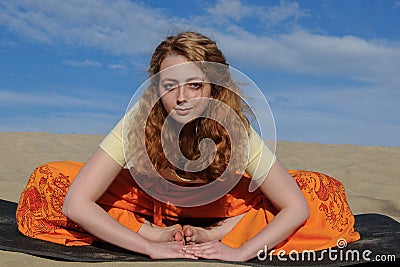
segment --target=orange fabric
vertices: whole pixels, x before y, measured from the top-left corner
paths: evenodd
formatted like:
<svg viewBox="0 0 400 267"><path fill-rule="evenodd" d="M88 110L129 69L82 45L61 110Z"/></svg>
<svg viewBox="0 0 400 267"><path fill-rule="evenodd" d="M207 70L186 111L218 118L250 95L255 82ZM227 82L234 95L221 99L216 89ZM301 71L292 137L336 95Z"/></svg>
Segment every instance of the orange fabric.
<svg viewBox="0 0 400 267"><path fill-rule="evenodd" d="M42 165L35 169L31 175L27 185L21 196L17 209L16 215L18 228L23 234L31 237L66 245L84 245L93 243L93 236L86 233L77 225L63 215L61 211L64 198L67 190L72 180L78 173L83 164L72 162L55 162L48 164Z"/></svg>
<svg viewBox="0 0 400 267"><path fill-rule="evenodd" d="M275 252L272 254L277 254L279 250L283 250L287 253L293 250L300 252L304 250L321 250L336 246L339 239L345 239L347 243L353 242L360 239L359 233L354 231L354 217L347 202L345 191L342 183L331 177L317 172L301 171L289 171L292 177L294 178L306 199L310 210L310 216L306 222L294 233L283 242L274 248ZM268 204L264 204L262 208L252 208L241 220L221 241L226 244L232 247L239 247L258 233L274 218L274 212L272 212Z"/></svg>
<svg viewBox="0 0 400 267"><path fill-rule="evenodd" d="M207 219L221 219L247 213L239 222L221 241L226 244L233 247L239 247L263 229L273 218L276 211L264 195L258 190L252 193L247 192L250 180L249 176L244 176L234 188L222 198L203 206L188 208L182 208L160 202L147 195L136 183L131 177L128 170L122 170L98 202L112 217L133 231L137 232L146 218L159 226L169 225L175 223L182 223L184 219L200 220ZM19 230L27 236L66 245L87 245L92 243L96 238L86 232L80 227L64 216L61 211L63 201L70 184L84 164L76 162L53 162L39 166L32 174L18 204L16 216ZM294 249L301 251L305 249L312 250L317 250L335 246L338 239L343 237L348 242L359 240L359 234L353 230L354 218L348 205L343 185L333 178L320 173L304 171L290 171L306 198L310 208L311 216L293 235L275 249L283 249L287 251Z"/></svg>

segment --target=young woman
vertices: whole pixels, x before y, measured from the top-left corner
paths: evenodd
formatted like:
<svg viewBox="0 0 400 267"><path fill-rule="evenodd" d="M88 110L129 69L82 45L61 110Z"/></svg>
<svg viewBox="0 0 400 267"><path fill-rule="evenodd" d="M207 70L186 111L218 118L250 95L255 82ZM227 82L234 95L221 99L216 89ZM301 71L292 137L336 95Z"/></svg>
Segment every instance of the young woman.
<svg viewBox="0 0 400 267"><path fill-rule="evenodd" d="M198 77L210 75L203 69L194 67L196 62L211 62L228 66L222 53L214 42L205 36L192 32L185 32L167 38L156 48L150 63L150 76L160 74L151 84L152 89L145 92L136 109L130 124L123 125L123 119L116 125L85 164L74 162L55 162L41 165L33 172L20 200L17 211L18 229L27 236L67 245L87 245L96 240L102 240L132 251L145 254L155 259L172 258L202 258L239 261L245 261L257 256L258 252L267 246L269 250L317 250L335 246L338 239L343 238L351 242L359 239L359 234L353 230L354 218L348 205L343 185L335 179L321 173L302 171L287 171L269 150L259 136L251 127L245 114L247 106L237 93L223 86L210 83ZM244 174L230 191L217 199L197 206L183 205L179 206L152 196L144 187L160 189L168 181L177 185L192 187L211 183L222 175L232 157L232 142L221 125L205 116L210 106L208 99L222 102L234 110L245 130L249 141L249 156ZM186 171L189 163L180 168L169 162L168 158L182 159L182 155L166 150L161 141L163 125L169 117L172 123L168 138L177 138L181 152L189 160L197 160L200 156L199 142L207 137L214 141L216 150L207 166L199 171ZM190 63L188 69L198 74L193 78L181 80L168 76L168 70ZM267 175L256 191L249 192L249 185L258 169L251 164L256 161L261 163L259 167ZM124 144L123 128L128 130L128 145ZM145 177L145 184L131 177ZM127 159L135 163L126 170ZM178 128L182 129L179 134L173 131ZM222 120L225 114L219 114ZM153 167L157 174L151 172Z"/></svg>

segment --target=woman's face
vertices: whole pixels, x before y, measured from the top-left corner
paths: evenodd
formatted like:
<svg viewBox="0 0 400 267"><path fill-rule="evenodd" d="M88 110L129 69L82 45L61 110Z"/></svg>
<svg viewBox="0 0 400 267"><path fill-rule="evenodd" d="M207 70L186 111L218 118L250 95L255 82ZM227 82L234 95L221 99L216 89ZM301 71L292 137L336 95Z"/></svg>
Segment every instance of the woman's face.
<svg viewBox="0 0 400 267"><path fill-rule="evenodd" d="M184 56L176 55L168 55L162 62L160 68L160 79L159 88L162 104L171 117L181 124L185 124L201 116L208 105L208 100L211 96L211 87L209 83L205 83L205 74L194 63L190 63Z"/></svg>

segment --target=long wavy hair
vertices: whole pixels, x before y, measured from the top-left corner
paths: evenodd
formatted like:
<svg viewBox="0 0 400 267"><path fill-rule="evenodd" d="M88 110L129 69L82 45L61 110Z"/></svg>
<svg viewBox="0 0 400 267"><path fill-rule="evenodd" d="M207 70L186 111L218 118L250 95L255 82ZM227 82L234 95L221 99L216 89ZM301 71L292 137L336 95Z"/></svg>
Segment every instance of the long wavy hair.
<svg viewBox="0 0 400 267"><path fill-rule="evenodd" d="M226 66L223 75L219 67L219 75L230 88L215 84L211 84L211 98L221 101L232 109L241 120L229 120L223 110L212 109L212 113L208 115L216 119L201 117L187 123L184 127L192 126L196 130L194 134L189 136L183 136L172 129L163 130L163 138L172 142L179 140L179 146L182 154L191 161L197 160L196 164L202 166L195 166L202 171L190 172L184 170L190 170L190 162L183 166L174 166L168 159L174 158L176 163L180 161L181 154L174 150L162 145L161 137L162 129L168 115L161 101L158 88L158 79L152 79L149 86L140 99L137 110L133 112L128 129L128 149L126 153L129 159L133 160L136 171L143 174L152 174L152 165L157 170L169 168L173 170L183 178L193 180L201 178L204 182L210 182L221 177L230 162L243 162L247 156L247 138L242 138L234 144L228 135L248 137L250 130L250 124L246 115L250 109L244 101L240 89L233 80L229 72L229 67L223 54L214 41L204 35L193 32L184 32L167 38L159 44L152 56L148 76L153 77L160 72L160 66L164 59L170 55L179 55L201 66L201 62L214 62L221 66ZM200 141L205 138L209 138L216 144L216 151L211 151L208 156L200 154ZM230 125L234 132L229 132L220 124L227 125L234 123L239 125ZM237 145L242 153L232 153L232 145ZM211 70L204 70L205 74L216 73ZM211 112L207 107L205 113ZM198 161L200 157L205 160Z"/></svg>

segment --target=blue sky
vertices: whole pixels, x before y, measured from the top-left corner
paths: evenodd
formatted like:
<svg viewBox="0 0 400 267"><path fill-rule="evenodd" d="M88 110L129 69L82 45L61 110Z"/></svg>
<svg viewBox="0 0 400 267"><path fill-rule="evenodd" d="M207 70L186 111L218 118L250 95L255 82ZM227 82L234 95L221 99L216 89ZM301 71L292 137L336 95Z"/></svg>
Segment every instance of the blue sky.
<svg viewBox="0 0 400 267"><path fill-rule="evenodd" d="M400 146L400 1L385 0L257 1L253 0L185 1L161 1L93 0L52 1L48 0L24 1L0 1L0 131L33 131L57 133L73 133L106 134L124 113L131 97L147 76L146 70L152 51L165 36L184 30L199 31L213 38L224 52L231 66L245 73L260 87L268 100L276 121L278 140L343 144Z"/></svg>

